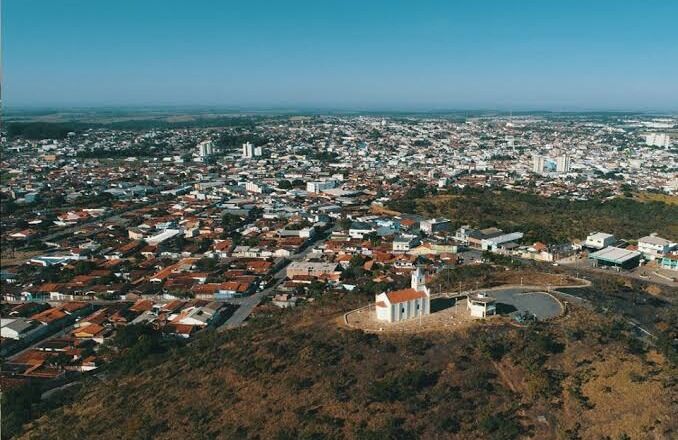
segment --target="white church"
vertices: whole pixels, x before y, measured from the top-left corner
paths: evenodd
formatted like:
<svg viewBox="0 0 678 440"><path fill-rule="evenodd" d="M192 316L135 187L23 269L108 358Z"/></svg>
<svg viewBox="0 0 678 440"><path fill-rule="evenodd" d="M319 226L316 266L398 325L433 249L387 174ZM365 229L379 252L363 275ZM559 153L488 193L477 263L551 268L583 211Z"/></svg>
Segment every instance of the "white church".
<svg viewBox="0 0 678 440"><path fill-rule="evenodd" d="M411 288L377 294L375 300L377 321L396 322L430 314L430 294L429 290L425 285L425 277L422 269L418 267L412 274L411 279Z"/></svg>

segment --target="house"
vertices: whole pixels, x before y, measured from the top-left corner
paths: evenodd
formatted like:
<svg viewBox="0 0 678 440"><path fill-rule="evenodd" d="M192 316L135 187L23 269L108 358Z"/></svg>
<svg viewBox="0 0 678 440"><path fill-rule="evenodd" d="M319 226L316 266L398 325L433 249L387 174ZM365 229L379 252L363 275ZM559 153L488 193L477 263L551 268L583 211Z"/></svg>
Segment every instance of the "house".
<svg viewBox="0 0 678 440"><path fill-rule="evenodd" d="M643 237L638 240L638 250L642 253L644 257L650 260L654 260L667 254L676 247L676 244L671 242L668 240L660 237L656 234L651 234L648 236Z"/></svg>
<svg viewBox="0 0 678 440"><path fill-rule="evenodd" d="M430 314L430 294L429 290L425 285L425 281L423 271L418 267L411 275L411 288L388 292L386 292L376 295L375 300L376 316L377 320L387 322L396 322Z"/></svg>
<svg viewBox="0 0 678 440"><path fill-rule="evenodd" d="M68 315L63 311L58 308L53 307L31 316L30 319L38 322L46 326L55 325L62 321L66 319Z"/></svg>
<svg viewBox="0 0 678 440"><path fill-rule="evenodd" d="M171 320L173 324L185 325L203 327L211 323L221 308L221 303L212 302L203 306L190 306L183 310Z"/></svg>
<svg viewBox="0 0 678 440"><path fill-rule="evenodd" d="M277 307L284 308L294 307L299 299L296 296L284 293L282 294L278 294L274 296L272 300L272 304L276 305Z"/></svg>
<svg viewBox="0 0 678 440"><path fill-rule="evenodd" d="M91 325L83 326L79 327L72 332L72 336L78 339L91 339L99 343L103 343L106 334L111 332L107 328L97 324L89 324Z"/></svg>
<svg viewBox="0 0 678 440"><path fill-rule="evenodd" d="M21 231L20 231L10 234L9 235L10 238L16 240L26 240L33 237L36 233L34 230L30 229L26 229Z"/></svg>
<svg viewBox="0 0 678 440"><path fill-rule="evenodd" d="M599 232L593 232L587 236L584 246L593 249L602 249L608 246L612 246L617 240L613 235L605 233Z"/></svg>
<svg viewBox="0 0 678 440"><path fill-rule="evenodd" d="M472 317L484 318L488 316L496 314L496 308L495 299L483 293L476 293L468 296L467 303L467 307Z"/></svg>

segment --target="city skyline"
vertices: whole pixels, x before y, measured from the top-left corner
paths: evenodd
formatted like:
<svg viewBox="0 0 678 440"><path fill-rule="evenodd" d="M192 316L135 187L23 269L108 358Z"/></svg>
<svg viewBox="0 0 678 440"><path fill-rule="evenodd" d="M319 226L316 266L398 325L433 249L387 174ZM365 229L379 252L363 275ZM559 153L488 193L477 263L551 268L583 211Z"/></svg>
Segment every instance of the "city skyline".
<svg viewBox="0 0 678 440"><path fill-rule="evenodd" d="M532 3L523 9L496 2L469 5L428 2L413 9L404 3L372 2L368 5L342 2L278 4L274 2L257 2L247 5L206 1L192 2L190 9L181 2L117 2L105 6L77 0L55 3L36 0L21 2L6 0L3 5L3 104L8 108L29 107L210 106L241 109L306 109L431 111L442 110L658 111L671 112L678 110L678 58L672 48L678 34L669 24L678 7L666 2L618 5L610 2L547 4Z"/></svg>

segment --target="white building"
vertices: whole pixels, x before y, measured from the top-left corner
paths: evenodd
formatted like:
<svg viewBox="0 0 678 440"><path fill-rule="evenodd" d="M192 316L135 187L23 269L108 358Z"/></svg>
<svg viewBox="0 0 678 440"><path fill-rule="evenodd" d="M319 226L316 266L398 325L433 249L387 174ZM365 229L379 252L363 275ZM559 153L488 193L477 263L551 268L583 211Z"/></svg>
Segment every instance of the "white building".
<svg viewBox="0 0 678 440"><path fill-rule="evenodd" d="M331 189L336 187L338 183L336 180L330 179L328 180L307 182L307 186L306 188L307 192L312 193L319 193L328 189Z"/></svg>
<svg viewBox="0 0 678 440"><path fill-rule="evenodd" d="M392 246L392 250L396 252L406 252L411 250L415 246L419 243L418 237L411 235L403 235L396 237L393 241Z"/></svg>
<svg viewBox="0 0 678 440"><path fill-rule="evenodd" d="M1 334L2 338L18 340L28 340L32 338L32 336L42 332L43 328L37 321L33 321L23 318L3 318L0 320Z"/></svg>
<svg viewBox="0 0 678 440"><path fill-rule="evenodd" d="M411 284L411 288L395 291L387 292L376 295L375 299L376 313L377 320L388 322L396 322L430 314L430 294L429 290L425 285L425 278L422 269L418 268L412 273Z"/></svg>
<svg viewBox="0 0 678 440"><path fill-rule="evenodd" d="M567 173L570 171L571 167L571 161L569 155L561 155L563 156L558 156L556 159L556 171L559 173Z"/></svg>
<svg viewBox="0 0 678 440"><path fill-rule="evenodd" d="M522 239L524 235L522 232L514 232L510 233L501 235L494 237L481 240L481 249L484 250L496 251L499 246L503 244L513 242Z"/></svg>
<svg viewBox="0 0 678 440"><path fill-rule="evenodd" d="M648 235L650 236L643 237L638 240L638 249L647 259L653 260L668 254L672 250L676 247L676 244L671 242L668 240L660 237L655 234Z"/></svg>
<svg viewBox="0 0 678 440"><path fill-rule="evenodd" d="M245 187L246 191L261 194L270 192L270 188L266 185L262 183L262 184L250 181L249 181L245 183Z"/></svg>
<svg viewBox="0 0 678 440"><path fill-rule="evenodd" d="M370 224L363 222L353 222L349 229L349 237L357 239L362 239L366 235L376 231L374 227Z"/></svg>
<svg viewBox="0 0 678 440"><path fill-rule="evenodd" d="M254 153L254 145L249 142L247 142L242 145L242 158L249 159L253 158L255 154Z"/></svg>
<svg viewBox="0 0 678 440"><path fill-rule="evenodd" d="M545 165L545 159L543 156L539 156L535 155L534 157L533 155L533 162L532 171L539 174L543 173Z"/></svg>
<svg viewBox="0 0 678 440"><path fill-rule="evenodd" d="M472 317L484 318L496 314L496 306L494 298L490 297L483 293L469 295L467 302L467 307Z"/></svg>
<svg viewBox="0 0 678 440"><path fill-rule="evenodd" d="M424 232L428 234L433 234L438 232L450 230L449 229L451 223L450 220L443 218L433 218L435 219L425 220L420 223L420 229Z"/></svg>
<svg viewBox="0 0 678 440"><path fill-rule="evenodd" d="M645 141L646 145L650 146L654 146L664 148L669 148L671 141L670 136L664 133L651 133L646 135L645 136Z"/></svg>
<svg viewBox="0 0 678 440"><path fill-rule="evenodd" d="M595 232L588 235L584 244L587 247L597 249L602 249L606 247L614 244L617 240L613 235L605 233L599 232Z"/></svg>
<svg viewBox="0 0 678 440"><path fill-rule="evenodd" d="M204 160L208 158L214 154L214 143L208 140L200 142L197 146L197 152L199 160Z"/></svg>

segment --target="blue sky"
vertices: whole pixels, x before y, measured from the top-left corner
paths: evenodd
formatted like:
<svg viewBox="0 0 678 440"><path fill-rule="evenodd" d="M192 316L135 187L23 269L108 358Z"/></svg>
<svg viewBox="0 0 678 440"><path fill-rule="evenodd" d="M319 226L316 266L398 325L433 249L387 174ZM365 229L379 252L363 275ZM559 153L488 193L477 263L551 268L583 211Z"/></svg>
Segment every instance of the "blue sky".
<svg viewBox="0 0 678 440"><path fill-rule="evenodd" d="M107 0L3 0L3 101L10 106L195 105L242 107L313 107L362 109L424 110L429 109L678 110L678 0L621 1L591 0L478 1L320 0L311 1Z"/></svg>

